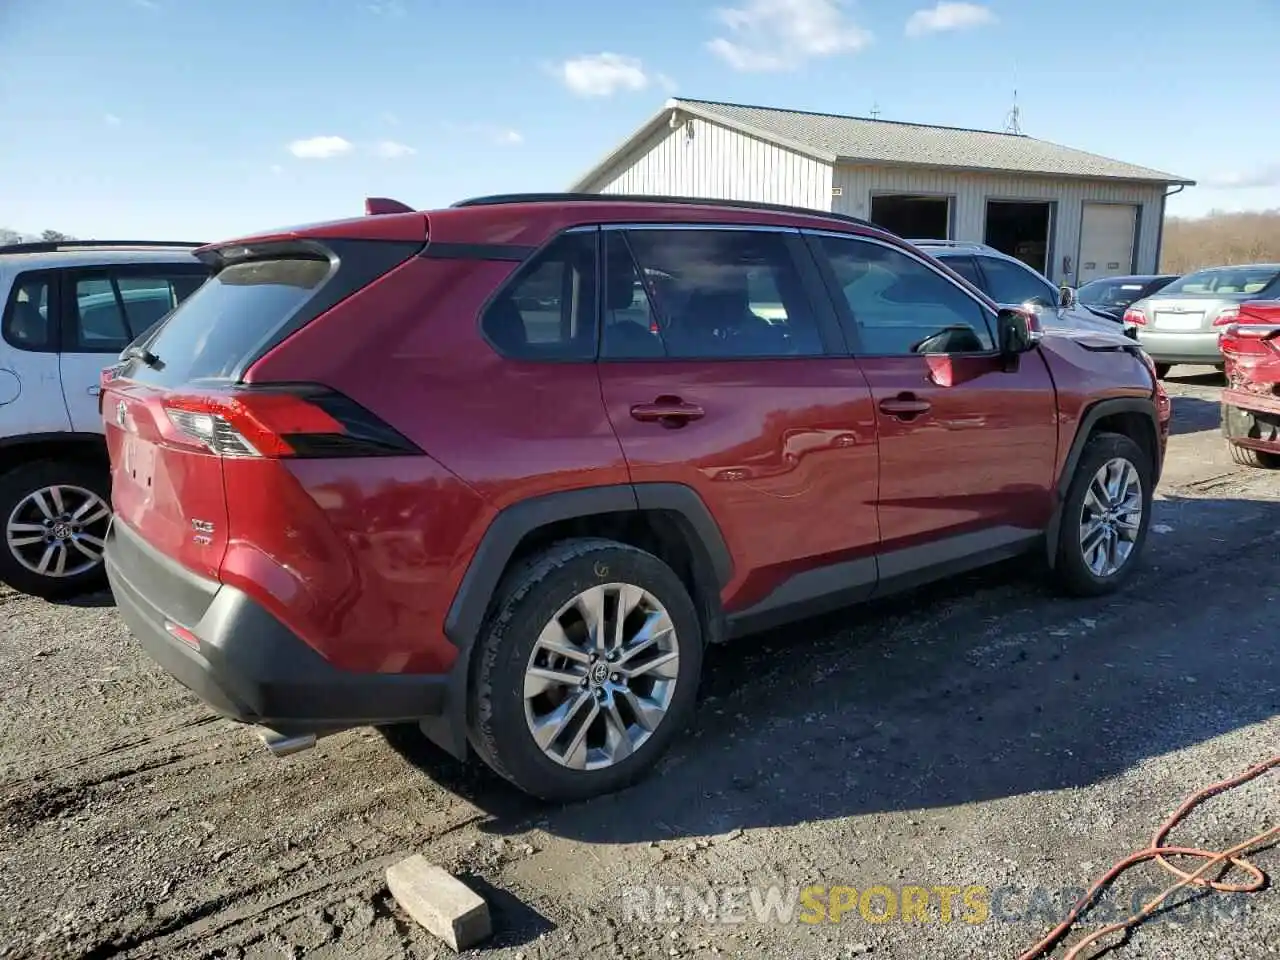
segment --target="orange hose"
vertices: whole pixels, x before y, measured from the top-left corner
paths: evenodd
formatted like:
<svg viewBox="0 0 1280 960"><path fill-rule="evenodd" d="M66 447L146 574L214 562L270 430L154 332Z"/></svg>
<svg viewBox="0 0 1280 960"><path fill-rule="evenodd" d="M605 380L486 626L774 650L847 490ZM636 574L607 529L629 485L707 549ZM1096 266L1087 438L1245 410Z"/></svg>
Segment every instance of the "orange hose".
<svg viewBox="0 0 1280 960"><path fill-rule="evenodd" d="M1189 796L1155 833L1149 846L1122 859L1101 876L1073 906L1064 920L1032 948L1019 956L1018 960L1035 960L1048 954L1063 940L1100 891L1111 884L1122 873L1138 863L1153 860L1179 879L1125 920L1104 927L1088 935L1070 948L1063 960L1079 960L1083 950L1105 936L1134 926L1153 914L1170 895L1188 885L1202 886L1218 892L1237 893L1257 892L1267 884L1267 875L1242 855L1280 836L1280 825L1267 829L1225 851L1215 852L1196 848L1164 845L1166 836L1195 807L1207 799L1247 782L1280 765L1280 755L1250 768L1237 776L1218 782ZM1205 878L1203 874L1226 862L1247 872L1253 878L1247 883L1229 883ZM1196 857L1207 861L1195 871L1188 873L1175 866L1166 858L1171 855Z"/></svg>

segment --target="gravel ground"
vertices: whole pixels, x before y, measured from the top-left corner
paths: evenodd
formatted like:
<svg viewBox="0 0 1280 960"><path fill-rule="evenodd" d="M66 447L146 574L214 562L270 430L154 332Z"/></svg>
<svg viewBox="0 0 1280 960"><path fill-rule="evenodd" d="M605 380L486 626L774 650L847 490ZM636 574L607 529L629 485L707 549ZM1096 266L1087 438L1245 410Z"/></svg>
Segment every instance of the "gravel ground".
<svg viewBox="0 0 1280 960"><path fill-rule="evenodd" d="M463 767L409 736L361 730L326 739L313 751L273 761L249 731L212 716L134 648L107 595L61 606L0 592L0 957L442 958L451 952L413 925L388 896L381 873L394 860L417 851L463 876L491 900L497 933L482 955L509 960L579 957L1013 957L1055 922L1060 900L1147 839L1185 794L1275 754L1280 743L1280 675L1275 606L1280 597L1280 476L1234 467L1217 432L1218 379L1184 367L1174 379L1175 433L1143 572L1121 596L1092 602L1062 600L1011 566L711 652L695 731L652 779L621 795L561 809L528 802L479 767ZM1116 956L1202 958L1280 956L1280 896L1272 889L1248 897L1195 899L1141 928ZM802 900L789 924L756 917L752 903L773 885L783 894L818 885L843 904L876 885L907 901L906 887L958 887L949 923L942 918L947 892L929 892L923 919L871 922L887 908L883 890L836 922L814 923ZM1174 842L1219 848L1256 833L1280 814L1280 773L1209 801L1174 836ZM1165 885L1169 877L1147 864L1119 884L1116 909ZM1274 875L1280 855L1273 847L1253 859ZM718 905L721 923L688 910Z"/></svg>

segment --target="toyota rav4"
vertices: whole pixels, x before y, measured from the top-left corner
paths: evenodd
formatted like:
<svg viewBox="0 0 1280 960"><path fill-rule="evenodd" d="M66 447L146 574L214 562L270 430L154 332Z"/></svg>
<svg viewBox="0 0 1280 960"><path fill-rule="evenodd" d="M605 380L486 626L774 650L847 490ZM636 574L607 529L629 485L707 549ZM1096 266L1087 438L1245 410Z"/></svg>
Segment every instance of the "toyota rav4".
<svg viewBox="0 0 1280 960"><path fill-rule="evenodd" d="M560 194L482 198L427 212L372 199L365 217L238 239L199 250L213 277L104 378L104 416L113 467L114 517L106 565L122 615L152 658L224 715L265 727L281 752L343 727L411 722L459 758L471 749L522 790L547 798L581 798L617 789L645 772L676 740L693 710L705 646L1019 555L1037 556L1071 594L1103 594L1131 576L1143 547L1168 434L1169 405L1145 353L1122 334L1039 330L1029 313L999 307L964 279L902 240L859 220L816 211L709 200Z"/></svg>

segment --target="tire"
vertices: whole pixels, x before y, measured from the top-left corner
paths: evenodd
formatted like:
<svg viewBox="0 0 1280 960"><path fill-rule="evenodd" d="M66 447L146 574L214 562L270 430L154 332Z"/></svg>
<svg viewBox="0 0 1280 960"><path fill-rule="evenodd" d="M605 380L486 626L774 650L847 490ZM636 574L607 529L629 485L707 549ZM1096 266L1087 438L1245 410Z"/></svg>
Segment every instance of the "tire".
<svg viewBox="0 0 1280 960"><path fill-rule="evenodd" d="M528 794L550 801L574 801L607 794L634 783L652 767L687 726L695 706L702 661L701 625L692 599L678 576L658 558L632 546L601 539L580 539L554 545L511 572L500 585L494 610L478 640L468 707L469 732L473 748L497 773ZM605 585L629 585L646 593L634 616L625 619L628 635L644 620L646 608L654 612L650 600L664 608L674 630L656 634L679 655L662 670L672 676L661 680L655 672L627 680L619 674L603 677L611 669L604 658L588 663L558 658L539 645L539 634L560 615L566 639L585 641L586 622L572 606L583 593ZM544 664L577 676L579 686L556 684L526 700L526 670ZM564 735L553 740L545 751L534 738L532 723L558 710L569 714ZM604 762L608 743L602 735L613 732L615 743L624 743L617 731L624 727L635 732L624 740L631 752L592 770L585 761ZM641 704L666 703L665 712L646 734L631 703ZM578 730L569 703L593 718L582 742L593 749L569 750ZM629 662L643 664L651 655L643 652ZM629 693L617 692L616 679L622 679ZM606 712L617 718L617 726L610 726ZM569 766L575 756L581 767Z"/></svg>
<svg viewBox="0 0 1280 960"><path fill-rule="evenodd" d="M1101 596L1115 591L1131 576L1140 559L1149 527L1154 489L1150 459L1132 439L1121 434L1102 432L1089 439L1076 467L1063 507L1054 573L1060 587L1073 596ZM1100 572L1090 567L1090 558L1098 555L1091 552L1087 557L1081 534L1087 520L1085 505L1095 478L1102 469L1114 461L1121 461L1131 467L1140 486L1137 495L1141 504L1141 514L1131 540L1125 536L1123 524L1116 522L1114 526L1119 543L1128 542L1131 546L1124 558L1110 571L1105 564ZM1090 501L1090 514L1095 501Z"/></svg>
<svg viewBox="0 0 1280 960"><path fill-rule="evenodd" d="M1157 363L1154 365L1157 378L1161 380L1165 379L1169 374L1172 365L1167 363Z"/></svg>
<svg viewBox="0 0 1280 960"><path fill-rule="evenodd" d="M0 579L18 591L51 600L71 597L100 589L106 582L99 546L109 523L109 480L106 470L88 463L71 460L32 461L7 472L0 477ZM83 502L91 503L84 516L93 518L92 522L75 531L64 528L49 528L67 532L67 538L58 540L49 561L51 571L56 567L59 554L64 555L63 567L70 572L65 575L38 572L50 542L31 539L42 536L38 528L48 519L38 505L42 502L55 517L67 516ZM99 554L95 563L74 544L78 540L86 548ZM56 487L66 510L57 513L57 499L50 493ZM94 496L108 512L104 514L87 499ZM38 500L32 496L40 491L46 491Z"/></svg>
<svg viewBox="0 0 1280 960"><path fill-rule="evenodd" d="M1233 461L1240 465L1257 468L1270 469L1280 469L1280 454L1257 450L1230 443L1230 450Z"/></svg>

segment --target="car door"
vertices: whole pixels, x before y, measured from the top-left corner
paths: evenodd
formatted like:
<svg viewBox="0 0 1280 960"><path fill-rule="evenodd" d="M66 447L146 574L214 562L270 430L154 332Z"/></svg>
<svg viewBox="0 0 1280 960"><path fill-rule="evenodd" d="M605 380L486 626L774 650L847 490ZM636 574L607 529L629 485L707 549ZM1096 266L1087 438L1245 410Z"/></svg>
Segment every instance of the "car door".
<svg viewBox="0 0 1280 960"><path fill-rule="evenodd" d="M1051 513L1057 433L1056 394L1045 362L1038 349L1007 363L995 347L995 312L967 290L911 252L875 239L816 233L809 238L831 289L846 336L867 378L875 405L879 447L878 517L881 534L880 578L885 587L897 580L926 579L948 565L963 565L972 558L1016 550L1043 531Z"/></svg>
<svg viewBox="0 0 1280 960"><path fill-rule="evenodd" d="M148 330L202 283L208 272L199 264L154 264L91 268L66 272L63 277L62 344L59 363L63 392L73 431L100 432L99 387L100 372L133 340Z"/></svg>
<svg viewBox="0 0 1280 960"><path fill-rule="evenodd" d="M875 422L869 387L859 366L845 353L832 305L800 236L796 230L724 227L640 227L602 230L606 285L599 371L604 402L635 484L676 483L694 490L716 519L733 559L734 571L721 597L735 624L752 626L864 597L874 588L877 543Z"/></svg>
<svg viewBox="0 0 1280 960"><path fill-rule="evenodd" d="M0 347L0 439L36 434L64 432L70 429L70 419L62 396L58 355L58 274L54 271L29 271L15 276L0 319L0 334L4 340Z"/></svg>

